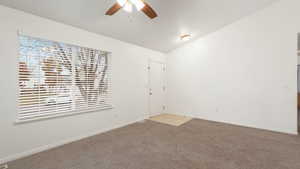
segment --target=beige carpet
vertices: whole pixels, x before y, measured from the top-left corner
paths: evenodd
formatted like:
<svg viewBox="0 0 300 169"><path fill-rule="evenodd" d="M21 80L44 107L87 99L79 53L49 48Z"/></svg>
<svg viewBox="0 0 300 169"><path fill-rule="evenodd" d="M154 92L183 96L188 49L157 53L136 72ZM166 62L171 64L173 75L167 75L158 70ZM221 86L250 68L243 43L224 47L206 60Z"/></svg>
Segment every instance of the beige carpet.
<svg viewBox="0 0 300 169"><path fill-rule="evenodd" d="M192 118L184 116L177 115L171 114L163 114L155 116L149 118L149 120L161 123L170 125L175 126L179 126L183 124L188 122L188 121L192 120Z"/></svg>
<svg viewBox="0 0 300 169"><path fill-rule="evenodd" d="M183 125L176 127L155 122L148 120L143 123L137 123L118 129L69 144L60 147L9 163L9 169L300 169L300 138L297 136L278 133L255 129L235 126L226 124L194 119Z"/></svg>

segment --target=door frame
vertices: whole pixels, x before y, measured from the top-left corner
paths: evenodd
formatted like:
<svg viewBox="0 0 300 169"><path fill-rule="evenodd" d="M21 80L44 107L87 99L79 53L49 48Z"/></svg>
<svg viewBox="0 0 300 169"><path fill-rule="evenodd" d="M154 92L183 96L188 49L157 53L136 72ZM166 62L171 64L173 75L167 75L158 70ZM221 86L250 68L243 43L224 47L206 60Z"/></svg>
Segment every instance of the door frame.
<svg viewBox="0 0 300 169"><path fill-rule="evenodd" d="M300 78L299 80L300 72L300 64L297 64L297 132L299 136L300 134L300 91L299 93L300 87L299 89L300 83Z"/></svg>
<svg viewBox="0 0 300 169"><path fill-rule="evenodd" d="M166 110L166 89L167 91L166 82L166 74L167 68L166 63L165 61L161 61L153 59L148 59L148 63L147 67L148 75L147 95L148 101L148 112L147 114L148 118L151 117L151 97L150 93L151 85L151 63L158 63L163 65L164 67L163 75L164 87L165 95L164 100L165 104L164 102L165 109L163 110Z"/></svg>

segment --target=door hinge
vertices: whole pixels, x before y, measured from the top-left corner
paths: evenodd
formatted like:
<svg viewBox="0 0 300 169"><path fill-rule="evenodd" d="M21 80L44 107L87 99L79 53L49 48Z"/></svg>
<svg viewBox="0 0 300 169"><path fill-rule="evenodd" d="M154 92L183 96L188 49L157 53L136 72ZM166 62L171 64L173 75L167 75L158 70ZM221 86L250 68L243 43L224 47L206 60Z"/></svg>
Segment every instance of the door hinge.
<svg viewBox="0 0 300 169"><path fill-rule="evenodd" d="M8 165L6 164L4 165L0 165L0 169L8 169Z"/></svg>

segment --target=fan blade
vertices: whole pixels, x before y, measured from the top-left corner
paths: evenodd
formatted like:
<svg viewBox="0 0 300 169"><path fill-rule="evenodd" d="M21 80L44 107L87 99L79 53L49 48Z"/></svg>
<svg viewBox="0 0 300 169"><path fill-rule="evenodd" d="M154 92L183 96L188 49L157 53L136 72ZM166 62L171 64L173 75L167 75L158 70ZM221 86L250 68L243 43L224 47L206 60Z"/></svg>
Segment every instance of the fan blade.
<svg viewBox="0 0 300 169"><path fill-rule="evenodd" d="M151 8L153 7L149 7L151 6L145 2L144 1L145 5L143 9L141 9L146 15L152 19L154 19L156 16L157 18L157 16L156 12Z"/></svg>
<svg viewBox="0 0 300 169"><path fill-rule="evenodd" d="M106 13L106 15L110 15L110 16L114 14L122 8L122 6L121 6L117 3L115 3Z"/></svg>

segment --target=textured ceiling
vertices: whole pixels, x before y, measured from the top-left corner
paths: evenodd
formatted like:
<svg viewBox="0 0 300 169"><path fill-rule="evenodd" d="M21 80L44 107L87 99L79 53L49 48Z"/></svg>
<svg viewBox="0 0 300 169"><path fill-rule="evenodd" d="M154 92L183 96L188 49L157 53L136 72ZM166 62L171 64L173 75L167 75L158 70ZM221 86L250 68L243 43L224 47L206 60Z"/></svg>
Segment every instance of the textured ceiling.
<svg viewBox="0 0 300 169"><path fill-rule="evenodd" d="M143 13L135 11L128 13L121 11L113 16L105 16L104 13L117 0L0 0L0 4L34 14L43 17L74 26L93 32L131 43L148 48L163 52L167 52L187 42L179 41L180 34L192 34L192 40L213 32L221 28L225 25L229 24L260 9L269 5L276 0L146 0L157 12L159 17L153 20L146 17Z"/></svg>

